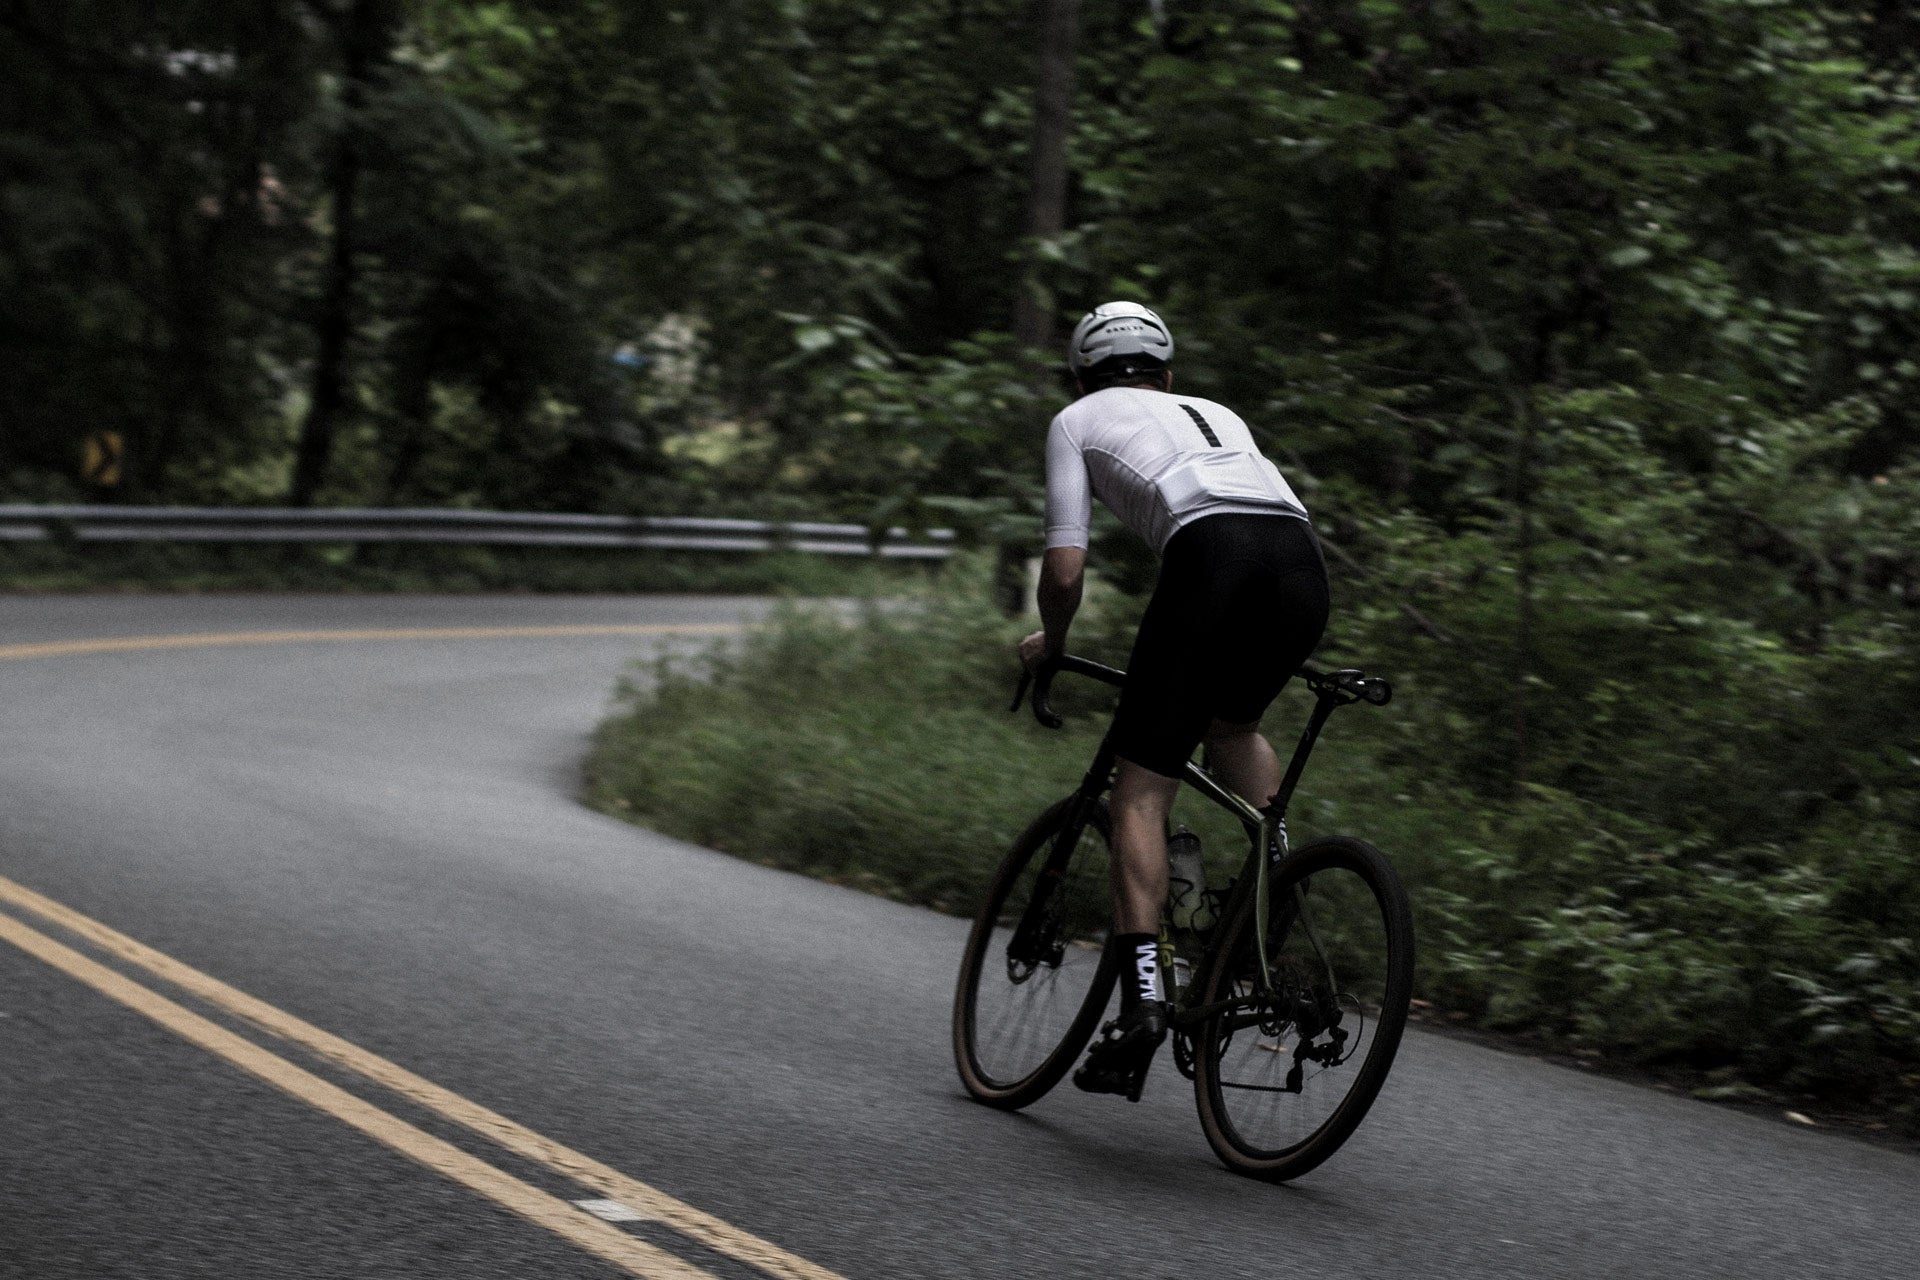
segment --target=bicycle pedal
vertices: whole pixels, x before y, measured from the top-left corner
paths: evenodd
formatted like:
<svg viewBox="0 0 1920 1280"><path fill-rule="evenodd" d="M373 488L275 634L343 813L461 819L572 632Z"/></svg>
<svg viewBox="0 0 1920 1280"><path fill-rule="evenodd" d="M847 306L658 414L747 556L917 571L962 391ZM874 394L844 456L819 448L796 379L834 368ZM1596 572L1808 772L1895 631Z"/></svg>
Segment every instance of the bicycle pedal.
<svg viewBox="0 0 1920 1280"><path fill-rule="evenodd" d="M1167 1035L1167 1015L1164 1007L1143 1010L1132 1018L1117 1019L1106 1024L1083 1064L1075 1071L1073 1079L1076 1086L1086 1092L1119 1094L1134 1102L1139 1100L1155 1054Z"/></svg>
<svg viewBox="0 0 1920 1280"><path fill-rule="evenodd" d="M1073 1081L1077 1088L1090 1093L1113 1094L1125 1097L1128 1101L1137 1103L1141 1098L1145 1081L1151 1066L1151 1057L1145 1057L1128 1064L1103 1064L1090 1060L1075 1071Z"/></svg>

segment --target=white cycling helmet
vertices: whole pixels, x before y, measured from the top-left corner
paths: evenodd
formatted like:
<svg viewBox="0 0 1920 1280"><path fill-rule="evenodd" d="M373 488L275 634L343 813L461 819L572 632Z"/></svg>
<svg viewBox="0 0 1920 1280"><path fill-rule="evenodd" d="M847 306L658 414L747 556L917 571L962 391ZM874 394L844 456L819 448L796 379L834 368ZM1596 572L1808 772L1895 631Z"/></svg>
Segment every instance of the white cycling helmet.
<svg viewBox="0 0 1920 1280"><path fill-rule="evenodd" d="M1168 327L1152 310L1133 302L1117 301L1103 304L1086 315L1075 327L1070 340L1067 361L1069 371L1078 378L1094 374L1108 376L1155 372L1170 365L1175 347Z"/></svg>

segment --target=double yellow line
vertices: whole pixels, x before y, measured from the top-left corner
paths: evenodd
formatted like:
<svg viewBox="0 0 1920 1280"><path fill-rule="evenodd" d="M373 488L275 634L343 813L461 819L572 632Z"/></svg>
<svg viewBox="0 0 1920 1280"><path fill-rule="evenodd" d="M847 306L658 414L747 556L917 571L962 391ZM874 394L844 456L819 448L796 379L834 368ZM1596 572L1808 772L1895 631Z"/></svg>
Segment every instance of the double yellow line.
<svg viewBox="0 0 1920 1280"><path fill-rule="evenodd" d="M0 877L0 903L62 928L113 958L136 967L244 1022L370 1081L586 1188L668 1226L697 1243L782 1280L842 1280L833 1273L274 1007L5 877ZM710 1280L709 1273L428 1133L41 932L0 910L0 938L256 1077L638 1277L648 1280Z"/></svg>
<svg viewBox="0 0 1920 1280"><path fill-rule="evenodd" d="M414 1103L720 1254L751 1265L776 1280L842 1280L839 1276L199 971L5 877L0 877L0 903L68 931L108 956L135 967L244 1022ZM0 910L0 938L254 1076L644 1280L712 1280L709 1273L393 1115ZM722 634L744 629L734 622L255 631L84 639L0 646L0 661L90 654L287 643Z"/></svg>

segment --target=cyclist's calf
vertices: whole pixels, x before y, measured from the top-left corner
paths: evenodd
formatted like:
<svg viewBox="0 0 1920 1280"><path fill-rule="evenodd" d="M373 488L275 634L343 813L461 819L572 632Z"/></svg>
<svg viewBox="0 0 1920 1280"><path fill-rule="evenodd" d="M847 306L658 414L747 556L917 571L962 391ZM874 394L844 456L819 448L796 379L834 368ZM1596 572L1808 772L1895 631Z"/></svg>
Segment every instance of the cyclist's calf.
<svg viewBox="0 0 1920 1280"><path fill-rule="evenodd" d="M1161 908L1167 892L1166 828L1179 781L1160 775L1129 761L1120 760L1109 802L1111 820L1116 932L1157 934Z"/></svg>
<svg viewBox="0 0 1920 1280"><path fill-rule="evenodd" d="M1274 749L1258 731L1259 723L1233 724L1215 719L1204 738L1208 761L1214 774L1230 789L1259 808L1265 807L1274 797L1282 780L1282 769Z"/></svg>

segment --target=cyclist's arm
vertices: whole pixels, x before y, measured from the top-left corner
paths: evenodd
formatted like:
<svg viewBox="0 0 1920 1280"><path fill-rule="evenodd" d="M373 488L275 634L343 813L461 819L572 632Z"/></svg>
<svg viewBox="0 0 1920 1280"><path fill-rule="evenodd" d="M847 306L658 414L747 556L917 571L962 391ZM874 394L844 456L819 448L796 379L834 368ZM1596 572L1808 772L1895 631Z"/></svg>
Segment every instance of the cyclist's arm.
<svg viewBox="0 0 1920 1280"><path fill-rule="evenodd" d="M1044 634L1044 656L1056 656L1064 651L1068 629L1082 599L1086 551L1085 547L1053 547L1046 550L1042 563L1037 594L1037 601Z"/></svg>
<svg viewBox="0 0 1920 1280"><path fill-rule="evenodd" d="M1092 512L1091 480L1082 451L1062 415L1055 418L1049 429L1045 452L1046 466L1045 543L1047 550L1076 548L1084 550L1088 546Z"/></svg>
<svg viewBox="0 0 1920 1280"><path fill-rule="evenodd" d="M1063 653L1068 629L1082 598L1083 577L1091 519L1091 484L1083 455L1063 417L1057 417L1050 426L1046 449L1046 544L1037 595L1043 630L1028 637L1021 645L1022 657L1030 667L1044 658Z"/></svg>

